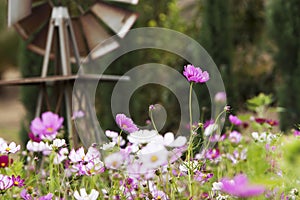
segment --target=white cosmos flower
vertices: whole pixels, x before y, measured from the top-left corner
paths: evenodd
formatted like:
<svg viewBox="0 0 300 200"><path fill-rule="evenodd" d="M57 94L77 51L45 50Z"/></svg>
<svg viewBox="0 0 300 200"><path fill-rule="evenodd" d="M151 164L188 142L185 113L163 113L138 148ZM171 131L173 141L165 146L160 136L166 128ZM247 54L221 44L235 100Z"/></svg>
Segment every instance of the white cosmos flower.
<svg viewBox="0 0 300 200"><path fill-rule="evenodd" d="M16 145L16 143L15 142L11 142L9 145L5 142L3 143L1 143L0 146L0 150L1 154L15 153L20 150L20 145Z"/></svg>
<svg viewBox="0 0 300 200"><path fill-rule="evenodd" d="M29 140L26 146L27 150L34 152L43 152L44 155L47 155L51 153L51 148L48 143L45 143L41 141L42 142L35 142L30 140L30 142Z"/></svg>
<svg viewBox="0 0 300 200"><path fill-rule="evenodd" d="M148 143L154 140L158 133L156 130L138 130L140 131L136 131L129 134L127 138L129 141L130 142L136 144L141 144Z"/></svg>
<svg viewBox="0 0 300 200"><path fill-rule="evenodd" d="M100 149L107 150L112 148L117 144L114 142L108 142L110 143L106 143L101 146L103 147L100 147Z"/></svg>
<svg viewBox="0 0 300 200"><path fill-rule="evenodd" d="M90 194L88 195L86 191L86 189L82 188L80 190L80 195L79 192L77 190L74 192L74 196L76 200L97 200L98 196L99 196L99 192L94 189L92 189Z"/></svg>
<svg viewBox="0 0 300 200"><path fill-rule="evenodd" d="M223 183L221 182L215 182L211 185L213 185L212 190L215 191L220 191L222 189Z"/></svg>
<svg viewBox="0 0 300 200"><path fill-rule="evenodd" d="M64 139L57 139L53 140L52 144L49 146L52 148L58 148L63 146L67 144L66 143Z"/></svg>
<svg viewBox="0 0 300 200"><path fill-rule="evenodd" d="M55 164L59 164L64 160L66 159L69 152L70 151L66 148L63 148L59 150L59 151L55 156L53 160L54 165Z"/></svg>
<svg viewBox="0 0 300 200"><path fill-rule="evenodd" d="M106 130L105 133L107 137L113 138L118 137L119 134L118 133L114 131Z"/></svg>
<svg viewBox="0 0 300 200"><path fill-rule="evenodd" d="M137 153L139 157L142 162L143 166L148 169L153 169L162 165L167 164L167 161L169 153L164 146L159 144L154 143L150 143L141 149L141 151Z"/></svg>
<svg viewBox="0 0 300 200"><path fill-rule="evenodd" d="M156 143L161 144L168 147L182 147L187 141L186 137L180 136L175 139L174 136L175 135L171 132L169 132L164 135L165 136L157 135L155 138L153 142Z"/></svg>
<svg viewBox="0 0 300 200"><path fill-rule="evenodd" d="M205 128L204 133L205 136L209 136L215 131L218 129L218 125L216 124L211 124L209 125Z"/></svg>

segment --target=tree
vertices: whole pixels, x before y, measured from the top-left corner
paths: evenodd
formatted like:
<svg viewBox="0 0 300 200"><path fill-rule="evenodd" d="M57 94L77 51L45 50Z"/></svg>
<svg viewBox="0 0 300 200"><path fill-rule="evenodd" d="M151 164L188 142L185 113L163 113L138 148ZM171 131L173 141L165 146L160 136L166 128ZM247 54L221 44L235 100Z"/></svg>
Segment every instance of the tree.
<svg viewBox="0 0 300 200"><path fill-rule="evenodd" d="M281 117L281 128L286 129L299 122L300 116L300 95L299 91L300 83L300 41L299 37L300 33L300 1L296 0L291 0L287 1L283 0L274 0L270 6L270 33L278 50L274 57L276 62L275 67L278 75L278 79L276 83L280 106L285 107L285 112L282 112Z"/></svg>

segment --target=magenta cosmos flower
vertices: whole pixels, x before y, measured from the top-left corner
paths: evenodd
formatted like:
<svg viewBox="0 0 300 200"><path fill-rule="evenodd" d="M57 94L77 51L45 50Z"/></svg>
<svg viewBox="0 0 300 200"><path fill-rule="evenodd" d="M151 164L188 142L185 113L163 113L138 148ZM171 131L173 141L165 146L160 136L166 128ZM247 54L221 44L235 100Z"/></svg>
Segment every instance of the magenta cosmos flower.
<svg viewBox="0 0 300 200"><path fill-rule="evenodd" d="M243 174L238 174L240 175L236 175L232 180L227 179L229 178L224 178L221 180L222 186L221 190L231 195L242 198L257 196L261 195L264 191L264 186L258 185L253 185L249 184L247 177Z"/></svg>
<svg viewBox="0 0 300 200"><path fill-rule="evenodd" d="M209 79L209 75L207 71L203 71L199 68L197 67L193 67L195 66L190 64L185 66L184 67L184 73L183 71L184 76L188 79L189 82L202 83L204 83L208 81Z"/></svg>
<svg viewBox="0 0 300 200"><path fill-rule="evenodd" d="M133 123L132 119L131 119L127 117L125 116L127 115L121 114L117 114L116 117L116 122L121 129L130 133L134 132L139 130L137 126Z"/></svg>
<svg viewBox="0 0 300 200"><path fill-rule="evenodd" d="M41 118L38 117L34 119L31 123L30 128L31 132L33 133L35 137L43 139L53 140L56 136L58 132L58 131L62 126L64 118L63 120L63 118L58 116L58 115L51 112L47 112L43 113Z"/></svg>
<svg viewBox="0 0 300 200"><path fill-rule="evenodd" d="M15 177L13 174L12 177L13 185L21 188L22 187L24 186L24 181L25 181L23 178L22 180L20 176Z"/></svg>

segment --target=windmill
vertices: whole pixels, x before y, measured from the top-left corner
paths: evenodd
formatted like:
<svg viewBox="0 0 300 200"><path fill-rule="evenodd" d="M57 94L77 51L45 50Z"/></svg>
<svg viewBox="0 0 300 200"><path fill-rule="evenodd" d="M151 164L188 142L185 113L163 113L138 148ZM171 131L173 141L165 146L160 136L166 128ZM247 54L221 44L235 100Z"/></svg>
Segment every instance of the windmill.
<svg viewBox="0 0 300 200"><path fill-rule="evenodd" d="M119 4L137 4L139 0L112 0L108 1L96 0L92 1L86 9L77 1L25 0L8 0L8 25L13 26L23 39L28 41L28 49L43 56L43 64L41 67L41 75L37 77L26 78L17 80L0 81L0 85L28 85L37 84L41 86L37 101L36 110L36 116L40 115L43 105L43 101L49 104L46 87L50 84L59 85L58 97L55 112L58 112L64 98L64 104L67 115L67 125L70 141L76 146L77 142L72 129L71 112L71 103L70 99L71 93L71 82L78 78L86 80L98 80L99 76L84 74L84 71L80 71L80 76L72 74L71 63L74 63L79 68L81 61L88 61L104 55L118 47L118 42L114 40L106 40L116 33L121 40L130 29L136 20L138 16L135 12L119 7ZM111 81L128 80L128 77L123 77L111 75L101 75L100 81ZM50 59L55 60L56 66L56 74L49 76L48 73ZM77 16L70 16L68 6L77 8ZM88 55L89 59L85 59ZM46 106L50 109L50 105Z"/></svg>

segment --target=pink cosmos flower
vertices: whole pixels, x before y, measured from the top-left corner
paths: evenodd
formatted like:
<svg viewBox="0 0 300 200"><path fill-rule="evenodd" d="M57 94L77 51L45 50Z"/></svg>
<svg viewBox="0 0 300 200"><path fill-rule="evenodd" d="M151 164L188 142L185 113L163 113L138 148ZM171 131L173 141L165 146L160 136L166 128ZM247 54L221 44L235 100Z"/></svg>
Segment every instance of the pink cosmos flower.
<svg viewBox="0 0 300 200"><path fill-rule="evenodd" d="M242 198L257 196L261 195L264 191L264 186L259 185L255 185L249 184L247 177L243 174L238 174L240 175L236 175L232 180L230 180L227 178L223 178L221 181L223 185L222 186L222 191L234 196Z"/></svg>
<svg viewBox="0 0 300 200"><path fill-rule="evenodd" d="M242 122L238 117L233 115L229 115L229 121L234 125L238 126L242 124Z"/></svg>
<svg viewBox="0 0 300 200"><path fill-rule="evenodd" d="M58 133L58 131L62 126L64 118L63 120L63 118L58 116L58 115L51 112L46 112L44 113L43 113L41 118L38 117L34 119L31 123L30 128L31 132L36 136L39 135L39 138L43 139L52 140L55 138Z"/></svg>
<svg viewBox="0 0 300 200"><path fill-rule="evenodd" d="M121 114L117 114L116 117L116 122L121 129L130 133L134 132L139 130L137 126L133 123L132 119L131 119L127 117L125 116L127 115Z"/></svg>
<svg viewBox="0 0 300 200"><path fill-rule="evenodd" d="M6 175L0 174L0 191L6 190L12 187L13 185L13 183L12 178Z"/></svg>
<svg viewBox="0 0 300 200"><path fill-rule="evenodd" d="M189 64L186 66L184 66L184 73L183 71L184 76L188 79L189 82L201 83L205 83L206 82L210 79L209 74L207 71L203 71L198 67L194 67L194 65Z"/></svg>

